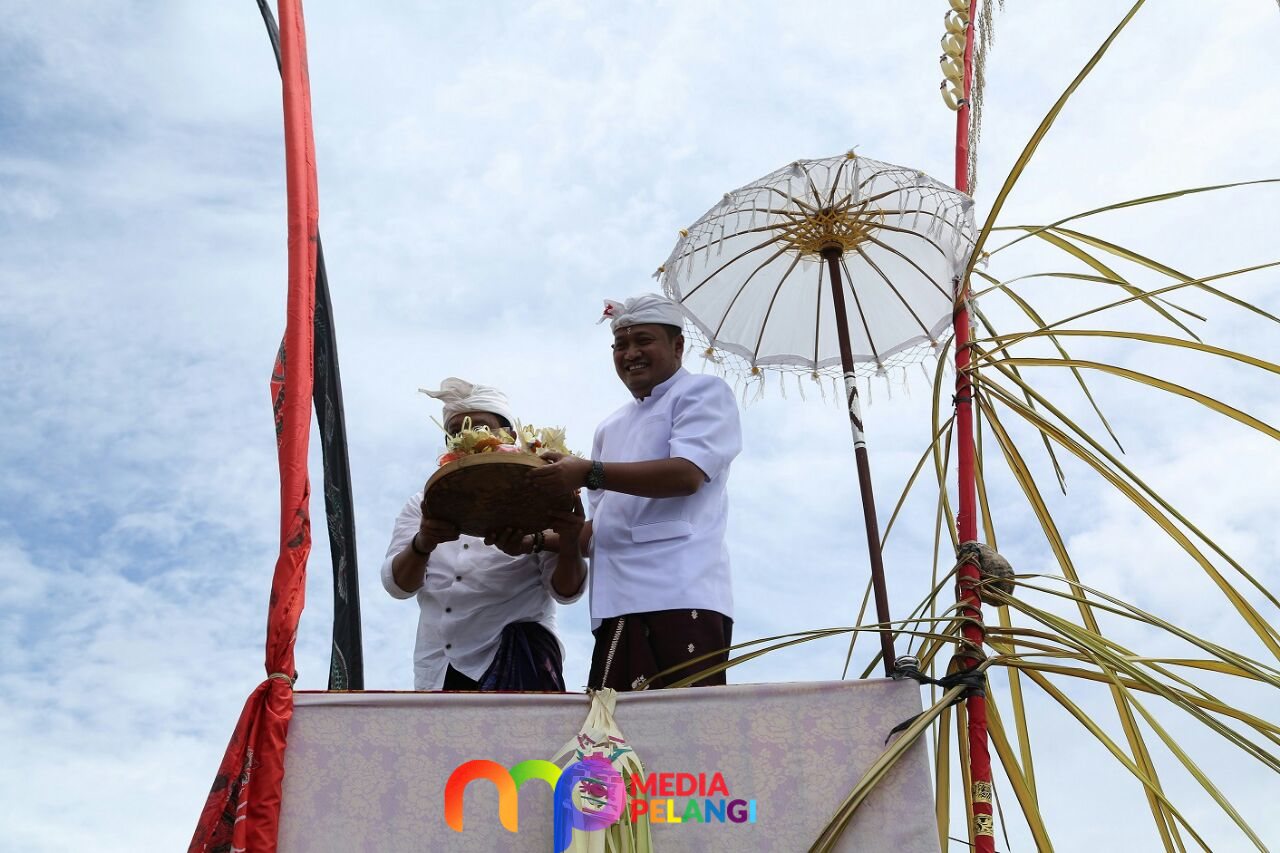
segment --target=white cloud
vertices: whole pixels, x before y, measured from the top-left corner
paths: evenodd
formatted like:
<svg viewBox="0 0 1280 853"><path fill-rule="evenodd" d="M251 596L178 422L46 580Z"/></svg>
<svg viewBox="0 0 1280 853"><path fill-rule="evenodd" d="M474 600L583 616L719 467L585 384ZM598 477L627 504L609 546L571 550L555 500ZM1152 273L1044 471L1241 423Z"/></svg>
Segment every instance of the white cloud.
<svg viewBox="0 0 1280 853"><path fill-rule="evenodd" d="M279 88L265 35L253 5L3 3L0 164L0 485L0 732L21 775L0 783L5 825L21 850L170 849L186 843L241 704L258 679L278 506L267 380L283 324L285 252ZM379 6L311 2L307 8L324 240L339 339L355 491L368 685L408 688L415 607L386 597L376 576L395 512L426 477L437 440L418 387L455 373L503 384L529 421L566 424L571 444L585 448L594 424L623 400L594 317L601 298L645 290L677 233L725 192L794 159L848 149L949 177L953 118L935 94L942 11L885 5L624 4ZM1233 0L1212 16L1190 1L1145 8L1064 113L1006 208L1009 222L1036 221L1167 188L1280 175L1274 138L1274 45L1280 21L1269 4ZM735 466L732 526L739 639L852 622L866 579L865 545L846 424L838 406L769 387L744 413L747 450ZM1117 379L1085 376L1129 451L1123 459L1274 588L1274 443ZM1083 578L1227 645L1263 652L1200 571L1063 452L1070 493L1058 496L1038 440L1006 415L1062 526ZM980 212L1052 100L1124 12L1114 1L1089 10L1012 5L999 15L981 154ZM1150 847L1153 837L1137 787L1096 769L1107 760L1063 714L1029 688L1042 799L1060 848ZM1275 187L1193 198L1080 223L1197 276L1274 259ZM1124 343L1068 339L1077 357L1112 360L1209 392L1273 424L1279 419L1273 375L1195 355L1146 352ZM910 397L874 382L867 417L881 523L930 435L926 382L913 378ZM894 615L904 616L931 584L934 508L928 467L885 552ZM1266 838L1280 831L1266 805L1267 772L1163 714ZM1021 570L1048 570L1049 553L988 435L986 456L1001 547ZM327 544L319 527L297 650L302 688L323 688L328 669L330 590ZM1271 324L1207 297L1179 292L1175 300L1212 318L1192 325L1212 342L1280 361ZM835 677L844 661L844 640L828 640L747 665L739 680ZM1219 850L1241 841L1166 755L1161 772ZM1052 320L1094 302L1100 286L1027 281L1020 289ZM561 611L570 685L584 681L590 642L585 603ZM1068 373L1029 368L1074 419L1102 435ZM1078 268L1027 243L992 264L1001 271ZM1279 312L1272 272L1222 283L1223 289ZM1111 618L1117 640L1142 651L1175 646ZM1087 688L1080 700L1118 738L1105 690ZM1170 329L1134 308L1098 325ZM983 306L1001 327L1020 328L1014 309L991 298ZM1103 826L1077 820L1081 809L1134 815ZM1231 699L1266 716L1269 698L1241 691ZM1143 287L1167 283L1154 273L1118 263ZM875 641L864 637L852 671L861 672ZM1014 847L1030 846L1015 820Z"/></svg>

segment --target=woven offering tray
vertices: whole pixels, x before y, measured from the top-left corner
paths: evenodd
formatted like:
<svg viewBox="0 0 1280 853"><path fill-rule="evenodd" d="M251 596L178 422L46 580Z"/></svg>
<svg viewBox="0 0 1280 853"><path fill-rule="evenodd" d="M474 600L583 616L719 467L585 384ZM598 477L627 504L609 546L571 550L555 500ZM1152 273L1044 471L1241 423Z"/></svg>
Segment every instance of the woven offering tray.
<svg viewBox="0 0 1280 853"><path fill-rule="evenodd" d="M528 453L499 452L469 455L443 465L430 477L425 488L425 500L428 516L455 523L465 535L481 536L507 528L512 528L526 534L548 529L550 525L549 513L554 510L572 510L573 494L550 497L532 487L526 476L530 469L548 464L538 456Z"/></svg>

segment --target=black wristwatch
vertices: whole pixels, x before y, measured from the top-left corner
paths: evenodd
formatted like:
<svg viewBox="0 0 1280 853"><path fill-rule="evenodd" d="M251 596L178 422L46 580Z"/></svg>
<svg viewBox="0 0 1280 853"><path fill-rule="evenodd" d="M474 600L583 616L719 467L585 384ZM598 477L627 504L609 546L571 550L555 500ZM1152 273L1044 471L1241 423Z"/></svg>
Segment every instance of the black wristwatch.
<svg viewBox="0 0 1280 853"><path fill-rule="evenodd" d="M597 460L593 460L591 468L586 477L585 481L585 485L588 490L598 490L603 486L604 480L604 470L603 463Z"/></svg>

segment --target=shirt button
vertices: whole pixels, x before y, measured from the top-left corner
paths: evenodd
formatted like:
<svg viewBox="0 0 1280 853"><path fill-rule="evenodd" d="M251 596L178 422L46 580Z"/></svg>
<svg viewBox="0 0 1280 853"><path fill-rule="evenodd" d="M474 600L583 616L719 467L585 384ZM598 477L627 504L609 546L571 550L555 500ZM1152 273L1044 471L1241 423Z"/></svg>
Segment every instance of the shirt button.
<svg viewBox="0 0 1280 853"><path fill-rule="evenodd" d="M447 649L451 649L451 644L446 644L445 648Z"/></svg>
<svg viewBox="0 0 1280 853"><path fill-rule="evenodd" d="M446 613L450 613L452 609L451 607L446 607L445 610Z"/></svg>
<svg viewBox="0 0 1280 853"><path fill-rule="evenodd" d="M469 543L464 543L463 546L464 549L469 549Z"/></svg>
<svg viewBox="0 0 1280 853"><path fill-rule="evenodd" d="M460 576L455 576L455 580L457 581L461 581L462 580L462 576L458 575Z"/></svg>

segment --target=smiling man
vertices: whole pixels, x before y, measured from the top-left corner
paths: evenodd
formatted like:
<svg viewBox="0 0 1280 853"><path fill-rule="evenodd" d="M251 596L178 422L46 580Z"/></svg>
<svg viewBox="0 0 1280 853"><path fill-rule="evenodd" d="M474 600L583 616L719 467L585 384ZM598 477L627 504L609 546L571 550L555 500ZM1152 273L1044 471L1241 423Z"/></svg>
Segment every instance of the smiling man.
<svg viewBox="0 0 1280 853"><path fill-rule="evenodd" d="M690 374L681 365L684 348L682 309L675 302L651 293L621 303L607 301L603 319L611 320L614 368L633 399L597 427L590 461L572 456L558 457L554 464L531 472L530 477L547 491L561 493L586 486L593 516L584 535L590 537L590 603L595 641L589 685L624 690L662 686L728 659L726 651L657 680L656 673L730 646L732 633L732 597L726 535L728 508L727 483L731 462L741 450L741 431L736 403L729 385L717 377ZM698 681L699 685L725 684L724 671Z"/></svg>

